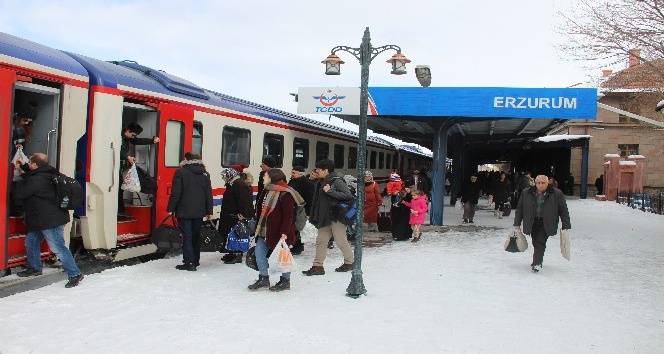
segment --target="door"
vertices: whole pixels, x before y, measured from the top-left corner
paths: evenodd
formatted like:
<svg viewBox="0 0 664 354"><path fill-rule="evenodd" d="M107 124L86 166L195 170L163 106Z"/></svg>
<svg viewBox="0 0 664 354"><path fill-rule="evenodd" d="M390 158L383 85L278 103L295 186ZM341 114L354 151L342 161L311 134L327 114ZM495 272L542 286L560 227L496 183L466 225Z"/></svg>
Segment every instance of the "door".
<svg viewBox="0 0 664 354"><path fill-rule="evenodd" d="M184 157L184 153L192 149L192 141L194 112L192 108L184 107L162 102L159 106L159 134L160 142L158 145L158 161L156 175L157 183L158 187L156 192L155 209L156 223L158 223L166 217L168 201L171 191L173 175L178 168L180 163Z"/></svg>
<svg viewBox="0 0 664 354"><path fill-rule="evenodd" d="M0 68L0 132L5 132L0 134L0 146L10 147L9 141L11 132L12 101L13 103L13 86L16 79L16 75L14 71ZM0 217L0 231L2 236L0 239L0 269L7 269L8 253L9 232L8 223L9 217L8 202L0 203L1 212ZM8 199L9 177L11 169L6 169L4 173L0 173L0 200L7 201ZM9 166L11 157L9 153L0 154L0 164L3 166Z"/></svg>

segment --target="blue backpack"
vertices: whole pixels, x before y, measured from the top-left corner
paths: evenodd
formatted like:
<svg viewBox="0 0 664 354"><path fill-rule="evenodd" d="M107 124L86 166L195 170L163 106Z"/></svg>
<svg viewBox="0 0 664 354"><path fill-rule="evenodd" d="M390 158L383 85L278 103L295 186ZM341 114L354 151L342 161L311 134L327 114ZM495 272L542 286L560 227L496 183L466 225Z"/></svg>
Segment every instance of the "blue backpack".
<svg viewBox="0 0 664 354"><path fill-rule="evenodd" d="M344 201L339 200L336 205L333 205L332 210L337 222L338 221L347 226L354 225L356 219L358 207L357 204L357 196L356 198L355 193L357 186L357 179L350 175L346 175L342 180L346 183L349 189L353 195L352 199ZM333 178L332 182L337 179L342 179L340 178Z"/></svg>

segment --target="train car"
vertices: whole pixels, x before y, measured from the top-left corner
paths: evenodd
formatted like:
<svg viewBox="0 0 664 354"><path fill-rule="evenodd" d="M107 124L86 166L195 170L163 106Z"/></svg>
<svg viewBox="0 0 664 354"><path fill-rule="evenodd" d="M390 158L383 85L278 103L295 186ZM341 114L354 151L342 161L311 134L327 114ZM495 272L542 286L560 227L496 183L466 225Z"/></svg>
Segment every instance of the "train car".
<svg viewBox="0 0 664 354"><path fill-rule="evenodd" d="M262 157L269 154L277 160L277 167L288 171L297 164L311 170L316 161L327 157L335 161L335 168L343 174L357 174L357 133L282 111L205 89L179 77L129 61L107 62L77 54L56 50L0 32L0 113L7 132L12 130L11 117L15 108L29 101L38 101L40 118L34 120L35 128L26 152L46 152L51 158L50 163L64 173L75 176L85 188L85 203L73 212L74 222L69 234L96 258L116 261L153 254L157 248L149 242L150 233L165 216L173 176L187 150L200 153L212 177L215 211L217 218L224 188L220 173L223 168L240 163L249 165L246 171L258 177ZM155 178L157 186L154 194L120 192L120 161L121 131L133 122L144 127L140 137L160 137L160 142L153 145L137 145L130 155L135 156L137 164ZM395 145L375 136L367 139L367 168L371 170L379 183L387 180L390 171L398 170L398 162L418 154L399 150ZM10 216L9 202L5 208L4 233L0 245L4 258L0 258L0 268L4 269L23 264L25 260L20 215ZM118 219L118 194L123 197L130 218ZM11 174L9 171L0 185L5 199L9 200ZM1 140L12 150L8 132ZM10 164L11 154L5 154L6 166Z"/></svg>

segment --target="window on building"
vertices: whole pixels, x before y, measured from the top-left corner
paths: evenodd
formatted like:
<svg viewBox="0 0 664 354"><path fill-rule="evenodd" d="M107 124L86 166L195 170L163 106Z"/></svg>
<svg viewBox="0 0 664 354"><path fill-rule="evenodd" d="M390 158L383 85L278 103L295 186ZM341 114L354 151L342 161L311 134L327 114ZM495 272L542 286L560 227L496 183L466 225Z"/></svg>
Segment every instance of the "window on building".
<svg viewBox="0 0 664 354"><path fill-rule="evenodd" d="M638 155L639 153L639 144L618 144L618 148L620 152L620 156L624 158L629 156L630 155Z"/></svg>
<svg viewBox="0 0 664 354"><path fill-rule="evenodd" d="M169 120L166 124L165 149L165 165L168 167L178 167L184 156L184 122Z"/></svg>
<svg viewBox="0 0 664 354"><path fill-rule="evenodd" d="M316 162L324 159L328 159L329 157L329 143L322 142L318 141L316 145Z"/></svg>
<svg viewBox="0 0 664 354"><path fill-rule="evenodd" d="M277 161L277 165L273 167L282 167L283 165L284 138L282 135L271 134L269 133L265 133L263 143L263 156L272 156Z"/></svg>
<svg viewBox="0 0 664 354"><path fill-rule="evenodd" d="M335 168L343 168L344 166L344 147L343 145L335 144L334 147L334 158Z"/></svg>
<svg viewBox="0 0 664 354"><path fill-rule="evenodd" d="M230 127L224 127L222 134L222 166L229 166L233 164L244 164L248 166L250 162L251 134L249 130Z"/></svg>
<svg viewBox="0 0 664 354"><path fill-rule="evenodd" d="M376 168L377 152L375 151L371 151L370 158L370 169L374 169Z"/></svg>
<svg viewBox="0 0 664 354"><path fill-rule="evenodd" d="M193 126L192 147L192 151L197 153L202 156L203 131L203 126L201 122L194 121Z"/></svg>
<svg viewBox="0 0 664 354"><path fill-rule="evenodd" d="M301 166L308 169L309 151L309 140L299 138L295 138L293 144L293 166Z"/></svg>
<svg viewBox="0 0 664 354"><path fill-rule="evenodd" d="M356 169L357 167L357 148L355 147L349 147L348 160L348 168L351 169Z"/></svg>

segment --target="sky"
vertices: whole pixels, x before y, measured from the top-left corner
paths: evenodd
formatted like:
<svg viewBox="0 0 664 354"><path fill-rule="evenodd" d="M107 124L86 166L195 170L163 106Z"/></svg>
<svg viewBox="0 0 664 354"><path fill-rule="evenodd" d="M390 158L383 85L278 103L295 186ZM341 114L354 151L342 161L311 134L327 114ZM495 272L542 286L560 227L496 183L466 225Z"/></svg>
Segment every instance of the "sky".
<svg viewBox="0 0 664 354"><path fill-rule="evenodd" d="M129 60L182 77L208 89L295 113L298 106L289 94L297 91L299 87L358 87L360 83L360 64L352 55L344 52L337 53L345 62L340 76L325 76L322 62L334 46L360 47L365 27L370 27L372 47L392 44L400 46L403 54L412 60L407 75L395 76L386 62L395 51L388 51L377 56L370 67L370 86L414 87L419 85L414 74L415 65L430 65L434 87L567 87L597 76L601 68L590 70L581 63L565 58L555 47L564 40L557 30L559 22L556 12L570 9L571 0L441 1L348 1L322 2L295 0L283 2L267 1L191 1L186 3L178 1L66 1L5 0L0 3L0 31L56 48L104 60ZM321 115L309 117L353 129L350 125L336 118Z"/></svg>
<svg viewBox="0 0 664 354"><path fill-rule="evenodd" d="M571 217L571 261L560 256L559 236L550 237L541 273L531 273L532 241L524 253L508 253L502 249L514 218L496 219L482 200L474 220L482 229L460 226L461 211L449 206L445 207L445 225L457 228L446 232L425 232L420 242L391 242L383 246L363 249L362 271L367 294L355 300L344 295L352 274L332 271L344 261L338 248L329 251L325 264L326 275L307 277L300 273L312 266L314 236L305 233L305 252L296 257L290 290L275 294L265 289L253 292L245 288L257 278L257 273L242 264L222 265L218 253L202 253L201 265L195 273L173 269L182 259L177 257L117 268L86 276L77 288L66 289L64 279L51 285L0 299L0 354L120 353L363 353L429 353L556 354L563 353L642 354L661 353L664 346L664 298L661 293L664 282L662 235L664 216L646 213L616 203L574 199L567 199ZM16 280L14 274L0 279L0 282Z"/></svg>

